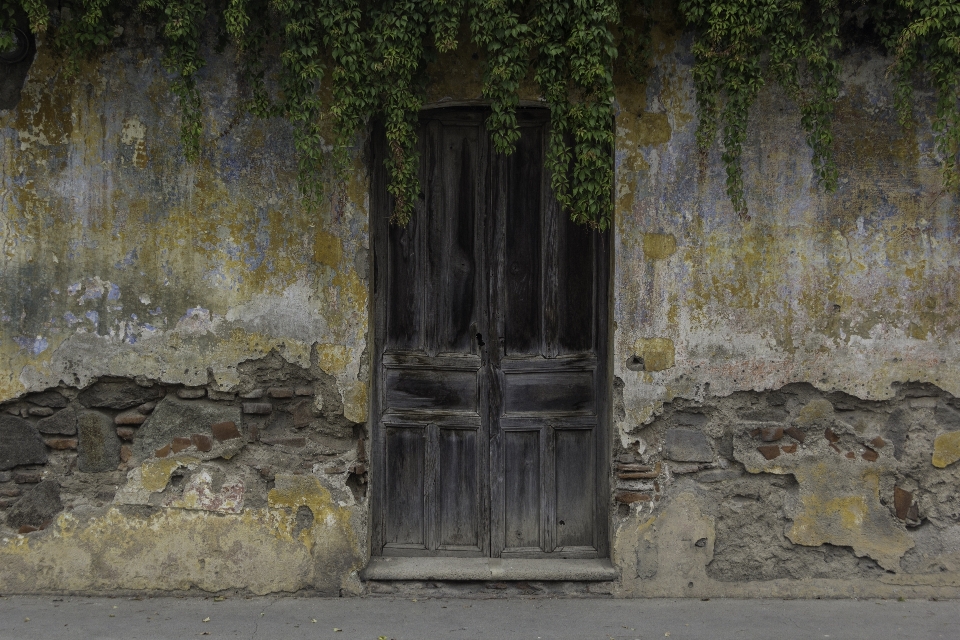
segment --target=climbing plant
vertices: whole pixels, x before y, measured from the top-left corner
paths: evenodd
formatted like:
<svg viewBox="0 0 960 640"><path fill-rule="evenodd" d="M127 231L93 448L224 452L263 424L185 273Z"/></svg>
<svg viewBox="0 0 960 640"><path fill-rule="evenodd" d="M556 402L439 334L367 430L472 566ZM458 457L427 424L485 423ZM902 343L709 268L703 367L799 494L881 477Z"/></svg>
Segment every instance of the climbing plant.
<svg viewBox="0 0 960 640"><path fill-rule="evenodd" d="M698 143L704 152L719 141L727 175L727 190L737 211L747 213L741 158L751 106L765 83L775 80L797 105L819 182L828 190L836 187L838 174L832 151L831 121L839 92L839 56L844 52L844 28L855 22L860 35L869 30L895 59L896 99L904 124L912 121L914 85L924 74L932 80L938 100L933 125L947 185L960 186L957 160L960 142L960 4L954 0L524 0L75 0L52 14L46 0L0 0L0 52L13 47L13 26L24 19L35 34L46 34L74 73L79 62L113 45L122 25L137 20L157 33L164 47L163 62L181 109L181 137L185 156L192 161L202 154L203 124L198 72L205 65L201 46L207 34L220 32L233 43L244 88L241 109L259 117L285 117L293 126L301 192L309 204L320 202L328 158L339 173L347 169L355 141L374 117L383 122L387 143L387 165L396 223L408 222L419 196L416 122L424 98L423 79L427 62L457 48L465 36L478 48L482 67L482 91L491 108L488 123L495 151L509 155L520 137L517 116L521 84L533 81L551 115L551 129L546 162L558 200L576 223L606 229L612 217L614 82L614 60L642 81L650 66L652 22L656 13L678 13L694 32L694 77L699 115ZM270 68L278 69L276 82L266 82Z"/></svg>

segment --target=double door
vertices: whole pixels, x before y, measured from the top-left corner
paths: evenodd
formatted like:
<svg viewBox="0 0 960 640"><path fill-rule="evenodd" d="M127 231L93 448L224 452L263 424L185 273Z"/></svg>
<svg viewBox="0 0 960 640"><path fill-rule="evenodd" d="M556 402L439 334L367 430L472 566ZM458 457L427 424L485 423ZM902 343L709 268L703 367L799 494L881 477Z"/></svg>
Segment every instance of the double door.
<svg viewBox="0 0 960 640"><path fill-rule="evenodd" d="M373 495L373 556L457 556L606 558L607 554L607 446L604 425L608 424L607 321L608 235L574 225L553 198L544 164L549 122L545 109L525 109L520 112L521 137L514 155L496 155L483 122L489 113L481 109L449 108L423 111L420 123L420 202L411 223L403 227L389 224L391 207L382 160L387 151L382 136L375 136L372 148L372 226L374 261Z"/></svg>

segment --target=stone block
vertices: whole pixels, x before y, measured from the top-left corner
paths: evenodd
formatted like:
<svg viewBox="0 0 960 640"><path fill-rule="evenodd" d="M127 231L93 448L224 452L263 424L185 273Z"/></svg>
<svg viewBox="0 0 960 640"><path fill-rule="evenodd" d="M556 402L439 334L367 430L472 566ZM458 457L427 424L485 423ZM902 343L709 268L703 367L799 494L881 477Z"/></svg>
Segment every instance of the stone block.
<svg viewBox="0 0 960 640"><path fill-rule="evenodd" d="M310 387L297 387L295 390L295 395L300 396L313 396L315 391Z"/></svg>
<svg viewBox="0 0 960 640"><path fill-rule="evenodd" d="M273 387L268 390L268 395L272 398L280 399L293 397L295 391L291 388L283 387Z"/></svg>
<svg viewBox="0 0 960 640"><path fill-rule="evenodd" d="M27 411L29 416L36 417L47 417L52 416L55 412L53 408L45 407L29 407Z"/></svg>
<svg viewBox="0 0 960 640"><path fill-rule="evenodd" d="M41 471L31 470L14 471L12 478L15 483L20 484L35 484L41 482L43 479L43 475Z"/></svg>
<svg viewBox="0 0 960 640"><path fill-rule="evenodd" d="M126 441L132 441L137 431L137 429L130 427L118 427L116 430L118 437Z"/></svg>
<svg viewBox="0 0 960 640"><path fill-rule="evenodd" d="M25 399L34 404L42 407L57 408L61 408L66 407L69 400L57 391L50 390L35 394L32 394Z"/></svg>
<svg viewBox="0 0 960 640"><path fill-rule="evenodd" d="M2 471L4 472L0 472L0 483L6 482L10 482L12 479L12 474L8 471Z"/></svg>
<svg viewBox="0 0 960 640"><path fill-rule="evenodd" d="M41 482L24 494L17 503L8 511L6 519L8 526L15 529L27 526L39 528L50 522L63 508L60 498L60 484L53 480L46 480Z"/></svg>
<svg viewBox="0 0 960 640"><path fill-rule="evenodd" d="M19 465L34 464L43 464L47 462L47 450L36 428L28 422L20 418L5 414L0 414L0 471L11 469Z"/></svg>
<svg viewBox="0 0 960 640"><path fill-rule="evenodd" d="M40 420L35 424L40 433L48 434L69 435L75 435L77 432L77 417L76 410L72 407L67 407L57 412L51 416Z"/></svg>
<svg viewBox="0 0 960 640"><path fill-rule="evenodd" d="M249 399L254 400L263 398L264 393L264 389L255 389L245 393L241 393L240 396L243 399Z"/></svg>
<svg viewBox="0 0 960 640"><path fill-rule="evenodd" d="M115 470L120 462L119 452L120 444L113 421L109 416L95 411L80 411L78 415L78 456L77 461L78 469L83 472L96 473Z"/></svg>
<svg viewBox="0 0 960 640"><path fill-rule="evenodd" d="M17 497L22 494L22 490L18 487L8 488L0 489L0 497Z"/></svg>
<svg viewBox="0 0 960 640"><path fill-rule="evenodd" d="M158 387L143 387L129 381L122 381L118 382L98 382L80 392L78 399L83 406L89 408L106 408L120 410L131 408L153 400L159 399L162 395L162 389Z"/></svg>
<svg viewBox="0 0 960 640"><path fill-rule="evenodd" d="M202 388L182 388L177 391L176 396L182 399L198 399L206 396L206 389L201 387Z"/></svg>
<svg viewBox="0 0 960 640"><path fill-rule="evenodd" d="M136 410L142 414L147 415L153 412L156 407L157 403L152 401L139 405Z"/></svg>
<svg viewBox="0 0 960 640"><path fill-rule="evenodd" d="M173 393L164 398L158 405L147 421L139 428L133 448L135 459L142 460L152 456L156 450L170 443L177 437L190 438L192 434L204 432L216 424L227 422L240 423L241 415L239 407L206 399L190 400L179 399Z"/></svg>
<svg viewBox="0 0 960 640"><path fill-rule="evenodd" d="M711 462L714 458L713 449L707 436L700 431L689 429L667 429L665 436L663 450L665 458L676 461L685 462Z"/></svg>

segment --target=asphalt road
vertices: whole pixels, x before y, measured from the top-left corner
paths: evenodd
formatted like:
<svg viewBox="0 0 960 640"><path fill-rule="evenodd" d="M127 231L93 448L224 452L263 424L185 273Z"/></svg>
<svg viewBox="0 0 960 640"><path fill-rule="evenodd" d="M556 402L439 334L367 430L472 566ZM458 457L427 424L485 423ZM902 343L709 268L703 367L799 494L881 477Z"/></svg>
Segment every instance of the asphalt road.
<svg viewBox="0 0 960 640"><path fill-rule="evenodd" d="M117 598L12 596L0 597L0 640L100 640L226 638L293 640L302 638L344 640L449 640L470 639L525 640L571 639L606 640L660 639L681 640L809 640L821 638L855 640L960 638L960 601L832 600L629 600L537 598L496 599L419 599L392 597L338 598L266 597L247 598L239 596L219 600L209 597Z"/></svg>

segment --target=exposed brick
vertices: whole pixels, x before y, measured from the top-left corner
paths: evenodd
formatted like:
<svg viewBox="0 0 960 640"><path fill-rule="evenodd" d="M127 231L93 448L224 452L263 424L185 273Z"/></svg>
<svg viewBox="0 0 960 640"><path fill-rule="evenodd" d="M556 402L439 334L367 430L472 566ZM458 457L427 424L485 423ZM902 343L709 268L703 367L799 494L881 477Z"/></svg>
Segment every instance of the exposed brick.
<svg viewBox="0 0 960 640"><path fill-rule="evenodd" d="M176 395L182 399L198 399L206 396L206 389L201 387L196 388L184 388L178 389Z"/></svg>
<svg viewBox="0 0 960 640"><path fill-rule="evenodd" d="M865 450L862 455L863 459L870 462L874 462L878 460L879 454L874 450L869 448L865 448Z"/></svg>
<svg viewBox="0 0 960 640"><path fill-rule="evenodd" d="M212 449L213 441L211 437L203 434L192 434L190 439L194 446L201 452L208 452Z"/></svg>
<svg viewBox="0 0 960 640"><path fill-rule="evenodd" d="M78 438L45 438L44 441L47 446L55 450L69 450L76 449L78 445Z"/></svg>
<svg viewBox="0 0 960 640"><path fill-rule="evenodd" d="M350 467L350 472L357 475L362 475L366 473L367 469L366 465L362 464L355 464Z"/></svg>
<svg viewBox="0 0 960 640"><path fill-rule="evenodd" d="M883 448L887 444L882 437L878 436L869 442L875 448Z"/></svg>
<svg viewBox="0 0 960 640"><path fill-rule="evenodd" d="M164 458L169 455L172 447L168 444L160 448L155 451L155 457L160 458Z"/></svg>
<svg viewBox="0 0 960 640"><path fill-rule="evenodd" d="M357 460L360 462L366 462L367 458L364 439L360 438L357 442Z"/></svg>
<svg viewBox="0 0 960 640"><path fill-rule="evenodd" d="M36 417L47 417L52 416L55 412L54 408L44 407L30 407L28 410L28 415Z"/></svg>
<svg viewBox="0 0 960 640"><path fill-rule="evenodd" d="M854 452L852 451L847 451L845 455L846 458L851 459L855 459L856 456Z"/></svg>
<svg viewBox="0 0 960 640"><path fill-rule="evenodd" d="M261 399L264 394L264 389L255 389L248 392L240 394L240 398L245 399Z"/></svg>
<svg viewBox="0 0 960 640"><path fill-rule="evenodd" d="M245 414L257 414L261 415L270 414L272 411L272 405L269 403L242 403L242 412Z"/></svg>
<svg viewBox="0 0 960 640"><path fill-rule="evenodd" d="M782 427L767 427L761 429L760 437L763 442L773 442L778 441L783 438L784 430Z"/></svg>
<svg viewBox="0 0 960 640"><path fill-rule="evenodd" d="M757 447L758 452L760 452L763 457L768 460L772 460L780 455L780 447L776 445L763 445Z"/></svg>
<svg viewBox="0 0 960 640"><path fill-rule="evenodd" d="M841 451L839 447L835 444L834 443L830 443L830 446L835 452L840 453L841 453Z"/></svg>
<svg viewBox="0 0 960 640"><path fill-rule="evenodd" d="M16 504L18 500L17 498L0 498L0 509L6 509Z"/></svg>
<svg viewBox="0 0 960 640"><path fill-rule="evenodd" d="M894 504L896 515L899 519L904 520L906 519L913 501L913 493L896 486L894 488Z"/></svg>
<svg viewBox="0 0 960 640"><path fill-rule="evenodd" d="M128 445L122 445L120 451L120 458L122 463L126 463L130 461L133 455L132 447Z"/></svg>
<svg viewBox="0 0 960 640"><path fill-rule="evenodd" d="M222 422L211 425L211 428L214 438L221 442L242 437L234 422Z"/></svg>
<svg viewBox="0 0 960 640"><path fill-rule="evenodd" d="M5 497L16 497L21 495L22 493L21 489L17 487L6 488L0 489L0 496Z"/></svg>
<svg viewBox="0 0 960 640"><path fill-rule="evenodd" d="M268 394L271 398L275 398L280 399L293 397L294 393L293 389L286 387L273 387L268 389Z"/></svg>
<svg viewBox="0 0 960 640"><path fill-rule="evenodd" d="M147 416L137 411L128 411L117 415L114 420L116 425L138 426L146 422Z"/></svg>
<svg viewBox="0 0 960 640"><path fill-rule="evenodd" d="M191 438L183 437L175 437L172 442L171 449L174 454L178 453L192 446L192 442Z"/></svg>
<svg viewBox="0 0 960 640"><path fill-rule="evenodd" d="M806 437L805 433L797 427L792 426L784 429L784 433L800 443L804 442Z"/></svg>
<svg viewBox="0 0 960 640"><path fill-rule="evenodd" d="M119 427L116 429L118 437L119 437L123 440L128 441L132 441L137 431L137 429L129 427Z"/></svg>
<svg viewBox="0 0 960 640"><path fill-rule="evenodd" d="M651 497L649 494L634 492L619 492L616 496L616 501L623 504L629 504L639 502L647 502L651 501Z"/></svg>
<svg viewBox="0 0 960 640"><path fill-rule="evenodd" d="M626 472L618 473L618 477L621 479L653 479L658 477L661 472L661 463L657 462L655 466L650 470L646 471Z"/></svg>
<svg viewBox="0 0 960 640"><path fill-rule="evenodd" d="M235 400L236 396L235 392L228 392L220 391L212 389L208 389L207 395L209 399L216 401L231 401Z"/></svg>
<svg viewBox="0 0 960 640"><path fill-rule="evenodd" d="M652 471L653 468L650 466L637 463L618 463L616 468L620 471L625 472L647 472Z"/></svg>
<svg viewBox="0 0 960 640"><path fill-rule="evenodd" d="M315 391L310 387L297 387L295 390L295 395L300 396L313 396Z"/></svg>
<svg viewBox="0 0 960 640"><path fill-rule="evenodd" d="M824 437L831 443L837 443L840 439L838 435L831 429L827 428L824 433Z"/></svg>
<svg viewBox="0 0 960 640"><path fill-rule="evenodd" d="M40 529L31 525L24 525L18 528L18 534L23 535L34 532L39 531Z"/></svg>
<svg viewBox="0 0 960 640"><path fill-rule="evenodd" d="M142 404L136 408L137 411L143 414L149 414L157 407L157 403L152 401Z"/></svg>
<svg viewBox="0 0 960 640"><path fill-rule="evenodd" d="M797 452L798 446L796 443L788 445L781 445L781 449L783 453L792 454Z"/></svg>
<svg viewBox="0 0 960 640"><path fill-rule="evenodd" d="M324 470L324 474L337 474L344 473L348 470L343 467L332 467Z"/></svg>

